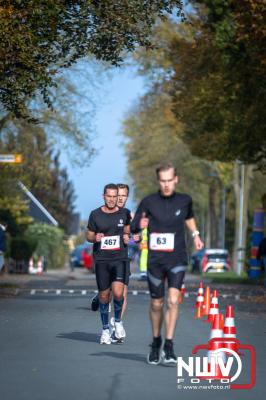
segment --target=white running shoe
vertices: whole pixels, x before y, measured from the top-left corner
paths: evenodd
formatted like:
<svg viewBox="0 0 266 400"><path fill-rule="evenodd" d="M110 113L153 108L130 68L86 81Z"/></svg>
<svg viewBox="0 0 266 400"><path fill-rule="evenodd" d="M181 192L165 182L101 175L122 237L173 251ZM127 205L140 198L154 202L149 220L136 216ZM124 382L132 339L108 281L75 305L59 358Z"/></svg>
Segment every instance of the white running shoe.
<svg viewBox="0 0 266 400"><path fill-rule="evenodd" d="M114 335L115 331L115 321L114 317L111 317L109 322L109 326L110 336L112 337Z"/></svg>
<svg viewBox="0 0 266 400"><path fill-rule="evenodd" d="M111 317L110 320L110 326L111 326L114 331L115 329L115 321L114 317Z"/></svg>
<svg viewBox="0 0 266 400"><path fill-rule="evenodd" d="M124 339L126 337L126 333L124 328L123 326L123 322L121 321L119 322L115 322L115 335L117 339Z"/></svg>
<svg viewBox="0 0 266 400"><path fill-rule="evenodd" d="M109 329L103 329L102 332L100 340L100 344L110 344L112 343L111 338L110 332Z"/></svg>

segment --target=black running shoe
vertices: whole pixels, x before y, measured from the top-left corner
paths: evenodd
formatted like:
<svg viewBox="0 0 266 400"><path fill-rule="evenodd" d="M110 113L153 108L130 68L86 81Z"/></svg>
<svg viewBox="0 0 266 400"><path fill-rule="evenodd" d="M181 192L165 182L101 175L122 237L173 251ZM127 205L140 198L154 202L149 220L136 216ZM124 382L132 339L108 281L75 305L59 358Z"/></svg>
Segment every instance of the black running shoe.
<svg viewBox="0 0 266 400"><path fill-rule="evenodd" d="M162 355L162 363L168 365L166 364L173 365L177 364L177 358L174 352L173 346L173 342L167 344L165 344L163 348Z"/></svg>
<svg viewBox="0 0 266 400"><path fill-rule="evenodd" d="M147 359L148 364L154 365L158 365L161 361L161 345L160 343L159 347L157 343L153 341L154 342L150 345L151 349L150 353L148 354Z"/></svg>
<svg viewBox="0 0 266 400"><path fill-rule="evenodd" d="M112 344L123 344L124 342L124 338L118 339L115 334L115 332L112 332L111 336L111 340Z"/></svg>
<svg viewBox="0 0 266 400"><path fill-rule="evenodd" d="M91 303L91 310L94 311L98 311L99 307L99 300L98 293L92 298Z"/></svg>

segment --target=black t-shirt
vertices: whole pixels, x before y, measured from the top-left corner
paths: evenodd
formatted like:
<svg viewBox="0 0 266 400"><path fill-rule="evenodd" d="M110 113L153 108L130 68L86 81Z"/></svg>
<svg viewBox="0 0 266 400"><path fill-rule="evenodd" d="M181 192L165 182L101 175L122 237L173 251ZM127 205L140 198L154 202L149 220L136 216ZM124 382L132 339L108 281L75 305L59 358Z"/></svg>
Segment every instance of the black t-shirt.
<svg viewBox="0 0 266 400"><path fill-rule="evenodd" d="M102 242L98 242L94 243L93 247L93 251L94 257L96 261L121 260L127 260L128 256L128 252L127 245L125 245L123 240L124 228L125 225L129 225L131 219L130 212L127 208L120 209L116 212L112 213L106 213L102 211L101 207L92 211L90 215L87 228L91 231L97 233L102 233L106 236L102 240Z"/></svg>
<svg viewBox="0 0 266 400"><path fill-rule="evenodd" d="M148 258L149 262L157 262L170 265L171 266L187 264L187 256L185 236L185 220L193 218L192 198L189 195L180 193L172 193L174 194L166 198L158 192L144 198L139 205L134 218L131 224L131 231L135 233L140 231L139 224L143 211L149 219L148 234L149 232L149 249ZM151 250L150 245L151 233L174 233L174 240L173 249L170 251L165 251Z"/></svg>

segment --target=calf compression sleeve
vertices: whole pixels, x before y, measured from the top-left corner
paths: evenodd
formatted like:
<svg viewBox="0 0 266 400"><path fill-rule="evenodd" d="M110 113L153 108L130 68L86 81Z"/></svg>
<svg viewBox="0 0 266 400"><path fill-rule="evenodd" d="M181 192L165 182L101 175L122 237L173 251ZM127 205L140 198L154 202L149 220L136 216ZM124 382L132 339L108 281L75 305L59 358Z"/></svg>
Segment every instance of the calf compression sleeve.
<svg viewBox="0 0 266 400"><path fill-rule="evenodd" d="M103 329L109 329L109 303L100 303L99 306L100 313L103 327Z"/></svg>
<svg viewBox="0 0 266 400"><path fill-rule="evenodd" d="M123 297L121 300L116 300L115 297L113 301L114 305L114 314L115 320L116 322L120 322L121 318L121 315L124 299Z"/></svg>

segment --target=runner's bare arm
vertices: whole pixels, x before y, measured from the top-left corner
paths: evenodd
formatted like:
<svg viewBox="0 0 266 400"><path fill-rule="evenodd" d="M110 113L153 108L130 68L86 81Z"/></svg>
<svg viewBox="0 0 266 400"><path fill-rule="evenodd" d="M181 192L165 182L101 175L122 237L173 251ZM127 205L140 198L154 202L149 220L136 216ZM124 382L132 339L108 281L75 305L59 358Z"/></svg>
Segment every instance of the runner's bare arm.
<svg viewBox="0 0 266 400"><path fill-rule="evenodd" d="M192 232L198 231L197 230L197 228L195 218L189 218L191 219L187 219L185 222L188 229Z"/></svg>
<svg viewBox="0 0 266 400"><path fill-rule="evenodd" d="M123 240L125 244L128 244L129 240L130 229L130 225L125 225L124 227L124 231Z"/></svg>
<svg viewBox="0 0 266 400"><path fill-rule="evenodd" d="M129 234L130 232L130 225L125 225L124 228L124 232L125 234Z"/></svg>
<svg viewBox="0 0 266 400"><path fill-rule="evenodd" d="M201 250L204 246L204 244L201 240L199 235L199 231L197 229L195 218L190 218L185 221L187 228L191 231L194 242L195 247L197 250Z"/></svg>
<svg viewBox="0 0 266 400"><path fill-rule="evenodd" d="M95 236L96 236L95 232L93 232L89 230L87 232L87 241L93 243L95 242Z"/></svg>
<svg viewBox="0 0 266 400"><path fill-rule="evenodd" d="M147 217L148 213L145 206L144 207L143 202L141 202L137 209L137 210L133 219L131 223L131 231L133 234L138 233L143 229L147 227L149 222L148 218Z"/></svg>
<svg viewBox="0 0 266 400"><path fill-rule="evenodd" d="M87 241L94 243L96 242L100 242L102 237L104 237L104 234L100 233L95 234L97 233L94 232L89 230L87 232Z"/></svg>

